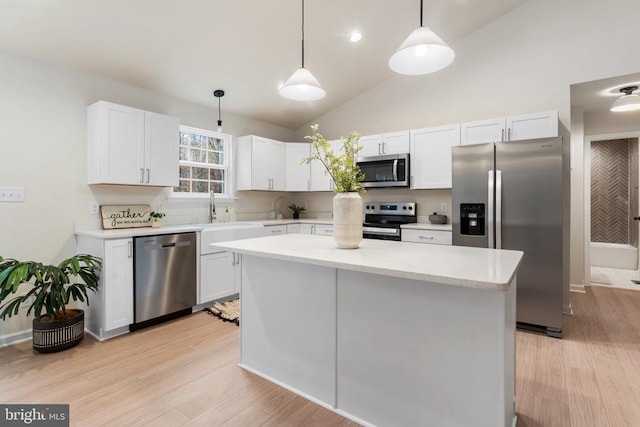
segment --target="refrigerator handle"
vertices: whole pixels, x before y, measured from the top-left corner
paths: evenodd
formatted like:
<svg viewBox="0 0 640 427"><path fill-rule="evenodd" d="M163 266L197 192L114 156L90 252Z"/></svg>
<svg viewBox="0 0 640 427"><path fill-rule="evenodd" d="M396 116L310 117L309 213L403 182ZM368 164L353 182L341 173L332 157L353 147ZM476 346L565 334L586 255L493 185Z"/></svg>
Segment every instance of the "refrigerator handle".
<svg viewBox="0 0 640 427"><path fill-rule="evenodd" d="M488 225L487 229L488 237L488 248L495 248L494 239L494 170L488 170L488 198L487 221Z"/></svg>
<svg viewBox="0 0 640 427"><path fill-rule="evenodd" d="M502 249L502 238L501 233L502 223L501 219L502 213L501 214L502 196L502 179L501 170L496 170L496 180L495 184L496 190L495 192L496 196L495 213L496 235L496 249Z"/></svg>

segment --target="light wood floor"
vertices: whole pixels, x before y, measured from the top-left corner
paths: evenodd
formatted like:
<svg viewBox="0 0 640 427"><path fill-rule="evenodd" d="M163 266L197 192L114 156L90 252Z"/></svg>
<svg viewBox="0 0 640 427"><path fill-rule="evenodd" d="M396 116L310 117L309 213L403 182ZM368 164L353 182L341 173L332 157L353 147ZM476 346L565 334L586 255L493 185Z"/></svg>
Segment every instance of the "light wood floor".
<svg viewBox="0 0 640 427"><path fill-rule="evenodd" d="M202 313L196 314L101 343L87 336L79 346L61 353L46 355L32 353L30 341L0 350L0 403L70 403L72 426L174 426L191 425L214 426L338 426L354 424L329 411L238 368L238 327ZM584 294L571 294L574 316L566 317L564 339L560 340L525 332L517 331L517 407L519 427L548 426L602 427L640 426L640 292L592 287Z"/></svg>

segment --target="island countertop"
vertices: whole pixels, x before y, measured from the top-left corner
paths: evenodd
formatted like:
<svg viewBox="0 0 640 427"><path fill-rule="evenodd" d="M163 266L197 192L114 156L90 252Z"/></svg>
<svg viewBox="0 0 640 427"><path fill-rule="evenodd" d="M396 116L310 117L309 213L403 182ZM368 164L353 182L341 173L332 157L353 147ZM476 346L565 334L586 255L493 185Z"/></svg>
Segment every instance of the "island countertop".
<svg viewBox="0 0 640 427"><path fill-rule="evenodd" d="M515 276L523 255L520 251L438 245L368 239L363 239L358 249L337 249L333 237L301 234L289 234L237 241L214 243L210 247L230 252L288 261L292 261L335 268L458 286L498 291L506 291Z"/></svg>

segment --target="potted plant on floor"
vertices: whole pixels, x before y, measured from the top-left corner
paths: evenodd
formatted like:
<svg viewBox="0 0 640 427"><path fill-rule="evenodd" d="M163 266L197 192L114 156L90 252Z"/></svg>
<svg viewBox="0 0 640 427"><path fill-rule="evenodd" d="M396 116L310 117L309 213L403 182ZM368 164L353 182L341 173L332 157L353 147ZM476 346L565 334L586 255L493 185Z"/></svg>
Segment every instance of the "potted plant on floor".
<svg viewBox="0 0 640 427"><path fill-rule="evenodd" d="M326 140L318 131L318 124L311 125L312 135L304 137L312 141L311 155L302 161L309 163L314 160L321 162L333 180L336 193L333 200L333 214L334 238L338 248L350 249L358 247L362 239L362 199L359 193L365 190L360 185L365 176L356 162L358 152L361 148L359 142L361 135L357 132L353 132L341 141L338 149L334 150L333 144Z"/></svg>
<svg viewBox="0 0 640 427"><path fill-rule="evenodd" d="M89 303L88 291L96 292L102 263L100 258L84 254L79 254L67 259L56 265L46 265L39 262L0 258L0 318L3 320L19 313L21 307L28 306L26 315L34 314L33 325L33 347L36 351L46 353L60 351L78 344L84 336L84 311L80 309L71 309L67 307L71 300ZM31 287L27 292L8 300L9 295L17 294L22 284ZM79 277L82 281L70 282Z"/></svg>
<svg viewBox="0 0 640 427"><path fill-rule="evenodd" d="M306 208L302 206L298 206L294 204L292 204L287 207L293 212L292 217L294 219L299 219L301 213L303 213L306 209Z"/></svg>

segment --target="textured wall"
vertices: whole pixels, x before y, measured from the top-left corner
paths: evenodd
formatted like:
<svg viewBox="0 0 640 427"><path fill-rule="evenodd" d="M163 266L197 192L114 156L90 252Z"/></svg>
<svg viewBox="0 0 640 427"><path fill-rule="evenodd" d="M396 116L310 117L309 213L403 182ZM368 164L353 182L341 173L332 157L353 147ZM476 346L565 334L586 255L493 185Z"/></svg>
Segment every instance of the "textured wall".
<svg viewBox="0 0 640 427"><path fill-rule="evenodd" d="M630 174L630 139L620 139L617 140L593 141L591 145L591 241L596 242L621 243L625 244L630 243L630 227L629 200L630 188L629 184Z"/></svg>

